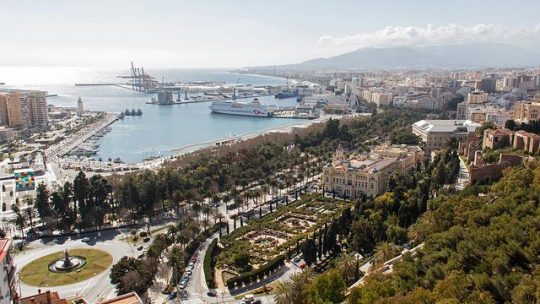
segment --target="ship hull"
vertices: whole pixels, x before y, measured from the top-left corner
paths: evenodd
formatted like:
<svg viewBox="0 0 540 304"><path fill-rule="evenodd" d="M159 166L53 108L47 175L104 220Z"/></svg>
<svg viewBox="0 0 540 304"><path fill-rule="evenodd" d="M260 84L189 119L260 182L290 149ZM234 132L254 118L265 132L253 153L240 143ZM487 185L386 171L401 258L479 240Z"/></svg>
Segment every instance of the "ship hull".
<svg viewBox="0 0 540 304"><path fill-rule="evenodd" d="M221 101L217 101L212 103L210 107L212 113L243 116L258 117L273 117L273 108L260 104L256 98L254 102L248 103Z"/></svg>
<svg viewBox="0 0 540 304"><path fill-rule="evenodd" d="M213 113L217 114L234 115L240 116L261 117L272 117L272 113L255 110L254 110L250 112L244 110L240 111L238 111L227 109L211 109Z"/></svg>

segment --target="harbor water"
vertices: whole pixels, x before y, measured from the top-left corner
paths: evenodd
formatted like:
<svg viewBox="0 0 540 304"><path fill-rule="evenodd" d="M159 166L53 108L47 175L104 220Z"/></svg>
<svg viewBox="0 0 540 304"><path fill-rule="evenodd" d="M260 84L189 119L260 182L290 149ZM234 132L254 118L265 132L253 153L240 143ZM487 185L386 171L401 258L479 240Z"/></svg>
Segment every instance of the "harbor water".
<svg viewBox="0 0 540 304"><path fill-rule="evenodd" d="M234 116L210 113L210 102L176 105L159 106L145 103L156 95L137 92L113 86L75 86L74 83L119 83L126 80L115 77L119 75L128 75L128 70L69 68L0 67L0 82L6 82L1 88L12 88L44 90L57 95L48 98L48 103L65 107L76 107L78 96L82 98L86 110L95 110L111 112L121 112L127 109L142 109L143 116L129 116L111 125L111 131L99 139L99 150L94 159L102 158L103 160L119 158L126 163L135 163L149 157L170 156L174 151L185 147L235 136L244 135L306 122L299 120ZM286 79L249 75L240 75L221 70L196 70L168 69L166 70L147 70L149 74L155 76L160 82L163 76L166 81L207 81L222 82L233 85L239 80L239 84L266 85L285 84ZM296 106L296 98L278 100L271 96L259 97L261 103L279 106Z"/></svg>

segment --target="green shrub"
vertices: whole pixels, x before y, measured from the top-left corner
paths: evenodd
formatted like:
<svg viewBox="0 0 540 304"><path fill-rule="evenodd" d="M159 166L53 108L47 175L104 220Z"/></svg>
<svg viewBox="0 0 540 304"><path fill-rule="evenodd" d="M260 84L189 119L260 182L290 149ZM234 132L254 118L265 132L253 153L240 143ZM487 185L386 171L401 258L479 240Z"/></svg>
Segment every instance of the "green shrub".
<svg viewBox="0 0 540 304"><path fill-rule="evenodd" d="M267 263L263 265L258 269L245 273L227 280L226 283L229 289L232 290L235 288L235 284L241 285L244 284L248 285L249 284L257 281L257 278L261 279L268 275L273 271L278 268L284 265L285 259L285 255L280 255L275 258Z"/></svg>
<svg viewBox="0 0 540 304"><path fill-rule="evenodd" d="M218 240L214 239L209 245L209 246L205 254L203 265L203 268L207 284L210 288L215 288L215 281L214 272L215 262L215 258L218 253L218 249L219 249L217 245Z"/></svg>

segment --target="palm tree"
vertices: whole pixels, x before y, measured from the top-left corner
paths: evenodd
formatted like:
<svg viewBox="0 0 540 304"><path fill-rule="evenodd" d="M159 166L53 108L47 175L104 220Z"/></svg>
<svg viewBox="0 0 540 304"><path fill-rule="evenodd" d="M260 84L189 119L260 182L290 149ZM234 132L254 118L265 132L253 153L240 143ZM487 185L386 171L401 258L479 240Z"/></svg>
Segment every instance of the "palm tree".
<svg viewBox="0 0 540 304"><path fill-rule="evenodd" d="M292 304L293 297L292 286L291 281L286 281L288 282L279 282L277 286L276 286L274 298L276 304Z"/></svg>
<svg viewBox="0 0 540 304"><path fill-rule="evenodd" d="M25 208L25 214L27 218L28 218L30 223L30 227L32 228L34 227L34 223L33 220L35 216L35 211L33 207L32 206L28 206L26 210Z"/></svg>
<svg viewBox="0 0 540 304"><path fill-rule="evenodd" d="M178 225L169 225L167 233L167 235L173 238L175 238L179 230L177 226Z"/></svg>
<svg viewBox="0 0 540 304"><path fill-rule="evenodd" d="M335 267L341 274L345 281L349 284L354 283L355 275L357 272L357 264L358 260L353 254L343 253L337 258L335 263L336 267Z"/></svg>
<svg viewBox="0 0 540 304"><path fill-rule="evenodd" d="M178 273L180 269L184 268L185 264L184 261L184 257L183 250L175 246L174 246L168 254L168 265L173 268L172 269L172 276L171 280L175 285L178 281Z"/></svg>
<svg viewBox="0 0 540 304"><path fill-rule="evenodd" d="M399 252L399 247L394 244L386 242L381 242L376 246L372 265L373 269L377 269L382 266L385 262L396 256Z"/></svg>
<svg viewBox="0 0 540 304"><path fill-rule="evenodd" d="M25 224L26 220L23 214L21 214L20 210L17 205L12 205L12 210L16 215L16 217L14 221L16 226L18 227L21 232L21 237L24 238L24 232Z"/></svg>

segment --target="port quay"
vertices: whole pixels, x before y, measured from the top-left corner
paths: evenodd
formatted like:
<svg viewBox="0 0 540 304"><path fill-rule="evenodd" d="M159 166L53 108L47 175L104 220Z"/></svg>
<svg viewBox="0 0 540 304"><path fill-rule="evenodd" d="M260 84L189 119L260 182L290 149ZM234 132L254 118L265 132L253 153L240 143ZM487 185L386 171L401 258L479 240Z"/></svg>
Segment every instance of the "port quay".
<svg viewBox="0 0 540 304"><path fill-rule="evenodd" d="M64 156L70 152L78 147L86 141L100 132L104 129L112 124L120 118L122 114L116 113L104 113L104 117L97 122L83 127L82 129L78 131L66 138L61 142L57 144L50 147L45 151L48 158L54 160Z"/></svg>

